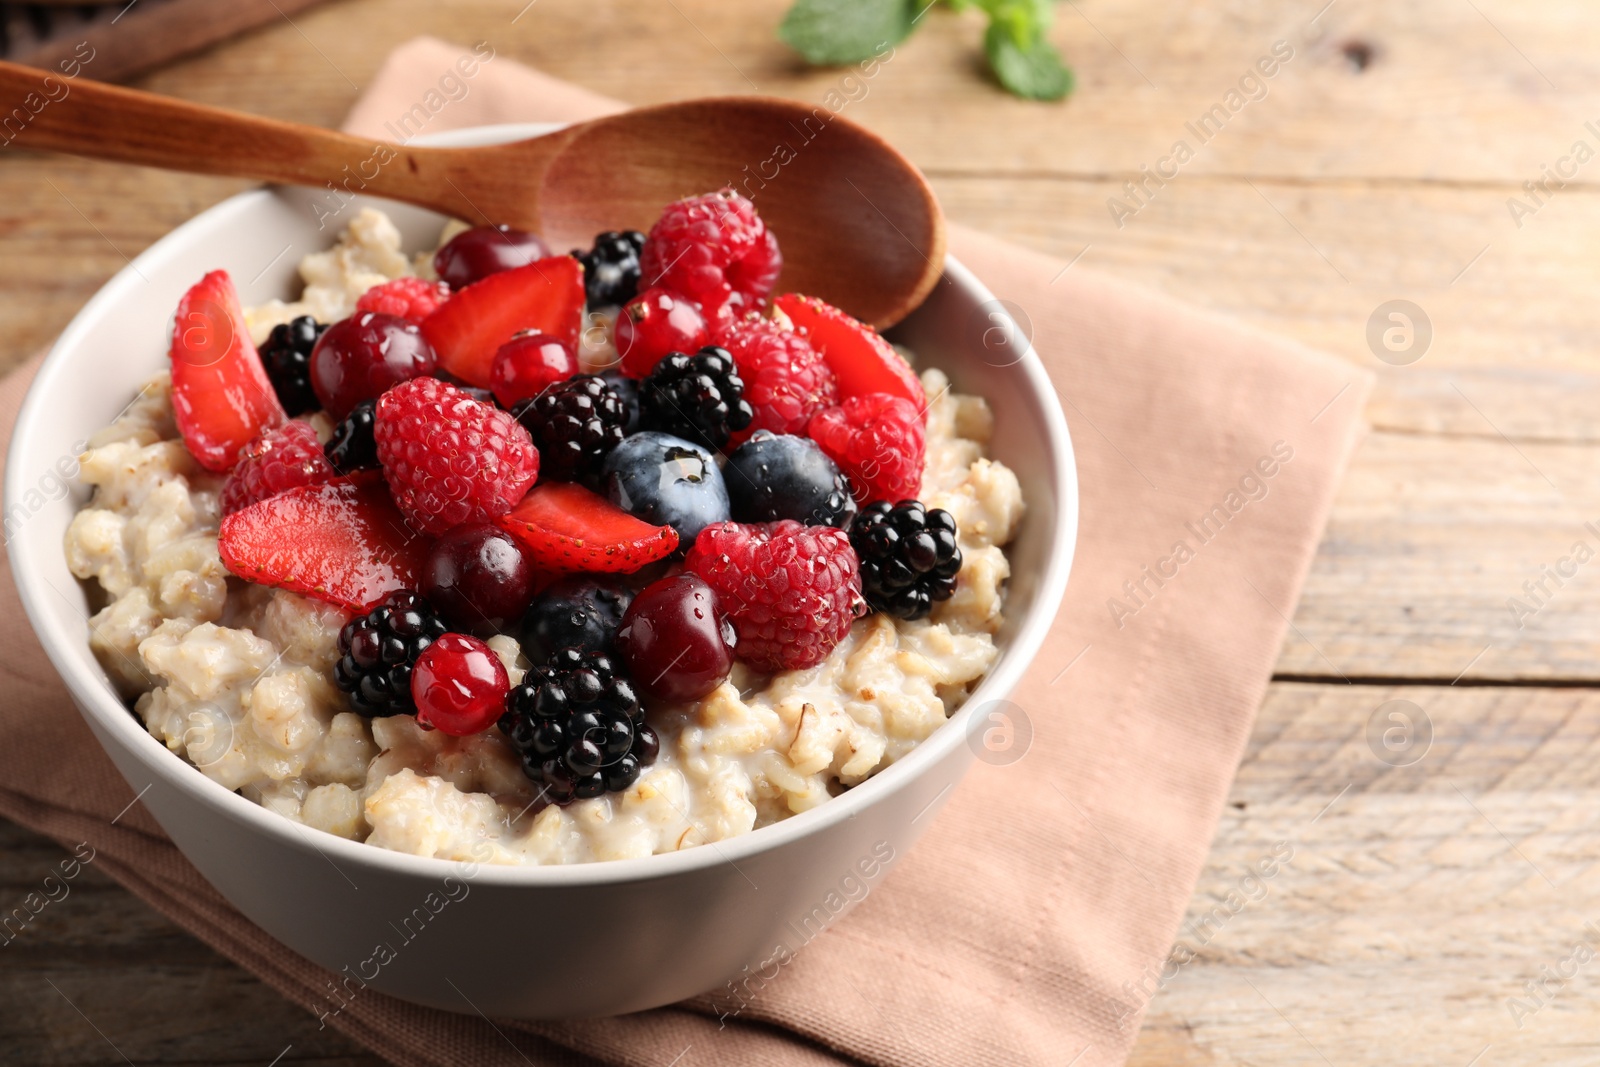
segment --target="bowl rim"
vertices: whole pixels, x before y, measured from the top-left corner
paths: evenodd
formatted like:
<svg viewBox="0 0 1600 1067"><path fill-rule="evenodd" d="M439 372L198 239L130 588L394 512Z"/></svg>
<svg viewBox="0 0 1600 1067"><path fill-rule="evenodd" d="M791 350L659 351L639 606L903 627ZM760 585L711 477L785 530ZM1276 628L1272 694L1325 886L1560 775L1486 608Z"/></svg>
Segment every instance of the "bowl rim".
<svg viewBox="0 0 1600 1067"><path fill-rule="evenodd" d="M1075 459L1068 426L1055 390L1026 332L1016 331L1026 342L1016 365L1042 402L1046 443L1055 469L1053 489L1058 503L1053 543L1030 610L1002 650L1002 658L947 721L904 756L856 786L814 808L739 835L699 847L635 858L549 865L500 865L417 856L346 839L294 822L209 778L156 740L102 679L82 674L66 649L86 638L57 624L45 601L60 595L30 562L31 541L17 537L7 548L25 612L51 663L86 716L120 743L151 775L248 830L265 834L287 848L315 850L331 863L344 862L405 877L438 879L471 866L473 881L507 886L606 885L675 877L775 850L852 818L882 797L909 784L966 740L975 708L1009 695L1034 660L1063 598L1076 544L1079 499ZM60 393L65 366L60 354L80 344L89 327L144 283L139 271L183 254L192 237L215 230L225 231L232 218L248 214L258 202L280 195L273 187L259 187L231 196L171 230L122 268L81 307L50 349L18 412L5 473L4 510L16 505L28 475L23 462L30 433L53 414L45 398ZM526 123L470 127L417 138L416 142L449 147L483 144L537 135L558 128L560 124ZM991 291L957 260L947 254L944 274L1010 319Z"/></svg>

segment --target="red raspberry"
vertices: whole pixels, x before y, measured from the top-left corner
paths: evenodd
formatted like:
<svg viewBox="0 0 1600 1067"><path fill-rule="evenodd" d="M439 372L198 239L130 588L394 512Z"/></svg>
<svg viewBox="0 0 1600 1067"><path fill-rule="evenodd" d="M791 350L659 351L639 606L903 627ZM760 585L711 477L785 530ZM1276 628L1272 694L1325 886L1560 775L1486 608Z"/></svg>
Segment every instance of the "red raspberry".
<svg viewBox="0 0 1600 1067"><path fill-rule="evenodd" d="M222 514L226 515L296 487L322 484L336 477L336 473L325 457L323 447L310 423L302 421L292 421L255 439L240 452L239 460L223 486L220 499Z"/></svg>
<svg viewBox="0 0 1600 1067"><path fill-rule="evenodd" d="M801 670L820 664L849 631L854 618L865 611L858 559L845 531L785 520L766 524L717 523L703 529L686 558L685 569L700 576L716 591L719 605L733 622L737 638L735 655L759 671Z"/></svg>
<svg viewBox="0 0 1600 1067"><path fill-rule="evenodd" d="M771 320L753 318L725 323L713 342L729 350L744 384L744 396L756 413L748 428L733 437L734 445L763 429L779 434L802 434L813 415L838 401L834 372L804 334L783 328Z"/></svg>
<svg viewBox="0 0 1600 1067"><path fill-rule="evenodd" d="M747 198L729 188L669 204L649 233L640 257L642 285L667 287L701 304L709 318L726 310L736 313L759 308L772 292L782 267L782 257L776 240Z"/></svg>
<svg viewBox="0 0 1600 1067"><path fill-rule="evenodd" d="M434 536L462 523L488 521L509 512L535 482L540 459L527 431L510 415L476 399L459 388L431 377L415 378L387 390L377 402L375 432L377 454L396 504L413 525Z"/></svg>
<svg viewBox="0 0 1600 1067"><path fill-rule="evenodd" d="M925 457L925 428L919 407L904 398L884 393L872 393L849 398L840 405L821 410L810 422L808 434L851 479L857 500L863 504L879 500L897 501L917 498L920 489Z"/></svg>
<svg viewBox="0 0 1600 1067"><path fill-rule="evenodd" d="M357 312L371 311L393 315L419 324L450 297L450 289L445 282L431 282L417 277L402 277L372 287L357 300Z"/></svg>

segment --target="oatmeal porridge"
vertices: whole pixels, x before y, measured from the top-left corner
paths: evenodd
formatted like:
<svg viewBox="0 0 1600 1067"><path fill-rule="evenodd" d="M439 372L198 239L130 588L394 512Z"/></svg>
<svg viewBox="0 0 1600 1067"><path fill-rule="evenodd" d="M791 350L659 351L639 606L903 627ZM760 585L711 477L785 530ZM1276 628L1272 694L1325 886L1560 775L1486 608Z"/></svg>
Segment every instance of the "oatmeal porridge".
<svg viewBox="0 0 1600 1067"><path fill-rule="evenodd" d="M782 256L748 203L727 192L673 204L649 234L602 234L588 254L554 257L531 235L451 224L437 253L408 257L390 220L363 210L330 250L305 257L301 298L241 309L225 274L207 275L178 312L226 316L231 348L192 357L183 330L174 331L172 366L88 444L81 473L93 494L66 534L67 562L98 599L88 638L107 674L151 734L213 781L305 826L412 855L545 865L643 856L724 840L817 806L901 758L939 727L995 662L1009 567L1005 550L1024 513L1017 476L985 455L994 417L983 398L955 393L939 369L909 370L909 355L817 299L770 295ZM712 207L730 217L710 236L690 223Z"/></svg>

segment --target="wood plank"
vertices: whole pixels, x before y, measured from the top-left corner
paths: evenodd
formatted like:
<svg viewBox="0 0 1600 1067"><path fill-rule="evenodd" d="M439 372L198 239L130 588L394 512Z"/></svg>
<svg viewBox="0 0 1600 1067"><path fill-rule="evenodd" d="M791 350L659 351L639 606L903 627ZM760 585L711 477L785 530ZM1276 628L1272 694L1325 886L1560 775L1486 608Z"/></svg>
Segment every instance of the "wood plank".
<svg viewBox="0 0 1600 1067"><path fill-rule="evenodd" d="M4 1062L50 1067L74 1067L128 1061L141 1064L207 1063L225 1067L261 1067L282 1054L279 1064L316 1064L322 1067L379 1067L382 1062L332 1030L318 1030L315 1018L189 936L88 864L70 882L44 884L69 854L53 842L0 819L0 914L22 906L29 894L48 891L55 897L0 947L0 1046Z"/></svg>
<svg viewBox="0 0 1600 1067"><path fill-rule="evenodd" d="M1182 936L1198 955L1160 987L1129 1067L1264 1063L1288 1065L1391 1063L1467 1064L1491 1044L1480 1065L1588 1065L1600 1058L1600 1013L1591 994L1592 962L1518 1027L1507 999L1529 1000L1523 984L1565 960L1578 942L1600 943L1583 925L1600 914L1600 873L1593 861L1600 838L1590 814L1600 800L1600 694L1575 690L1274 685L1261 711ZM1432 747L1411 766L1388 766L1367 746L1368 719L1394 698L1413 701L1432 720ZM1292 844L1294 857L1269 878L1245 882L1246 872L1281 846Z"/></svg>
<svg viewBox="0 0 1600 1067"><path fill-rule="evenodd" d="M1600 641L1600 562L1578 563L1577 542L1600 555L1600 536L1584 524L1600 525L1600 487L1594 483L1595 453L1593 446L1508 442L1498 439L1374 433L1365 441L1337 497L1276 669L1283 674L1326 677L1552 681L1595 681L1600 674L1594 651ZM1558 568L1574 571L1558 585L1544 575ZM1544 579L1544 588L1530 593L1522 583Z"/></svg>

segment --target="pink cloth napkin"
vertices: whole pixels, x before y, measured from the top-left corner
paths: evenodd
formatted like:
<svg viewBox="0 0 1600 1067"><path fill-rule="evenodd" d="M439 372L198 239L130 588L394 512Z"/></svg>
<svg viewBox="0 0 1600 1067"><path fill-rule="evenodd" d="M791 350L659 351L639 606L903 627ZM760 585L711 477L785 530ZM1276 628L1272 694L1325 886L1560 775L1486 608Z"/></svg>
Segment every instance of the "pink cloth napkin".
<svg viewBox="0 0 1600 1067"><path fill-rule="evenodd" d="M723 1019L710 997L634 1016L569 1023L490 1023L365 993L331 1023L394 1063L418 1067L520 1063L735 1065L1118 1065L1124 1061L1206 855L1215 824L1344 466L1359 436L1368 374L1287 341L1264 336L1115 280L958 228L951 249L1001 297L1025 308L1072 427L1082 479L1082 527L1071 588L1045 648L1013 699L1032 738L1012 764L977 766L920 843L847 919L830 928L735 1018ZM248 924L199 877L137 804L114 822L133 796L90 737L24 620L8 565L0 575L0 663L11 697L0 710L0 814L66 842L92 841L99 865L141 898L291 999L316 1012L327 975ZM499 57L477 64L466 98L436 108L431 93L467 50L422 38L395 51L348 120L350 131L392 139L399 116L427 113L426 130L498 122L585 119L623 106ZM0 383L0 424L7 439L35 363Z"/></svg>

